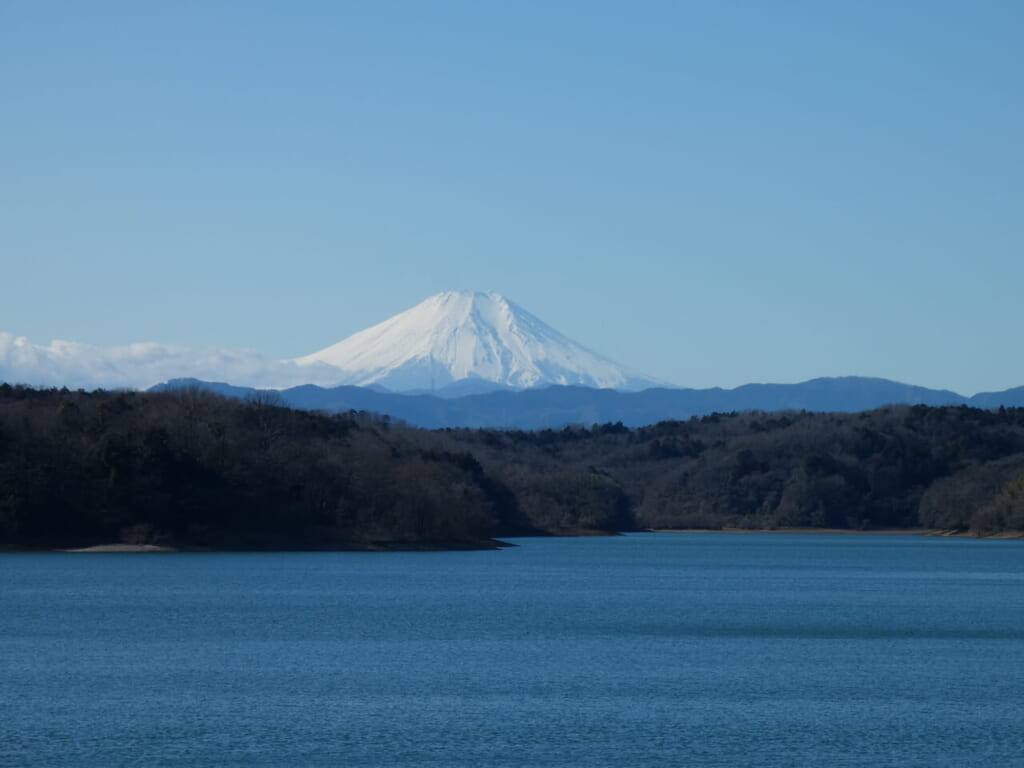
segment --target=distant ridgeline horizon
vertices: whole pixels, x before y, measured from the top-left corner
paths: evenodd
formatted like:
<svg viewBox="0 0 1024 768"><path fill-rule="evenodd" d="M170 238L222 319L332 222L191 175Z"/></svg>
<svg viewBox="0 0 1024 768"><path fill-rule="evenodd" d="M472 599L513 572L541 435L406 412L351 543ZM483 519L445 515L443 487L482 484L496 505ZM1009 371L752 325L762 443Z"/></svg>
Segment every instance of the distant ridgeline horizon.
<svg viewBox="0 0 1024 768"><path fill-rule="evenodd" d="M589 425L621 422L624 426L639 427L671 420L683 420L715 413L796 411L854 413L892 405L964 406L977 408L1024 407L1024 386L966 397L950 390L938 390L877 378L848 376L818 378L795 384L749 384L731 389L695 389L655 387L633 392L581 386L554 386L514 389L472 380L458 381L441 392L391 392L379 387L304 385L281 390L252 388L188 378L171 380L149 389L156 392L196 388L239 399L269 398L292 408L328 412L371 411L423 428L496 428L535 429L556 428L576 424Z"/></svg>
<svg viewBox="0 0 1024 768"><path fill-rule="evenodd" d="M796 384L749 384L730 389L681 389L630 369L574 341L496 292L447 291L433 295L407 310L312 354L287 360L268 360L251 353L142 344L105 348L58 340L45 347L0 332L0 381L33 386L157 390L198 387L236 397L275 397L295 408L328 411L373 411L425 428L466 427L550 428L573 424L617 423L638 426L718 412L801 410L831 412L856 412L894 404L965 405L987 408L1024 405L1024 387L966 397L955 392L908 385L886 379L853 376L815 379Z"/></svg>

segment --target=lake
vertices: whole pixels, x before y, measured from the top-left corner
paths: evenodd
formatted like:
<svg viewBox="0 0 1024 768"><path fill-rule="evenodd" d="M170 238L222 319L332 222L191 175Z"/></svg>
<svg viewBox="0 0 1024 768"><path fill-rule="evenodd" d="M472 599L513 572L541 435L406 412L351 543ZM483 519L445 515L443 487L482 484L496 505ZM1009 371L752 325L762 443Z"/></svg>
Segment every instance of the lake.
<svg viewBox="0 0 1024 768"><path fill-rule="evenodd" d="M0 765L81 766L741 766L1024 766L1024 542L888 536L693 533L515 540L519 547L488 552L91 555L7 554L0 559Z"/></svg>

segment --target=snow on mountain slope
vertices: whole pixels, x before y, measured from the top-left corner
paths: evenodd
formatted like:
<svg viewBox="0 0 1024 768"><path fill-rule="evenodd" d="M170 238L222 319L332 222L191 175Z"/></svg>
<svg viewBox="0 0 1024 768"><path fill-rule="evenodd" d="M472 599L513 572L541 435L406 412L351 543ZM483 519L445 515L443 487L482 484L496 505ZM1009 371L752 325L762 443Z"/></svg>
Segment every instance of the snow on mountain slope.
<svg viewBox="0 0 1024 768"><path fill-rule="evenodd" d="M527 388L554 384L623 389L643 389L660 383L622 367L565 337L533 315L498 294L448 290L430 297L416 306L325 349L292 361L301 366L324 364L340 369L342 376L337 384L381 385L395 391L432 390L460 381L475 379L515 388Z"/></svg>

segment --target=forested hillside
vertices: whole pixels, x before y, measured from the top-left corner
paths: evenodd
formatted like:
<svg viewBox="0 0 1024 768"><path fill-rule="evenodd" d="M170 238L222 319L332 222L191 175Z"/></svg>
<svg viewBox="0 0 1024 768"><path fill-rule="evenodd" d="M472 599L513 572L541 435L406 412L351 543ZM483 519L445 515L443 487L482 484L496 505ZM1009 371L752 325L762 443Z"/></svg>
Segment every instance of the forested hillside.
<svg viewBox="0 0 1024 768"><path fill-rule="evenodd" d="M820 527L857 529L915 527L993 532L1024 529L1024 409L979 410L966 407L893 407L857 414L765 413L721 414L633 429L616 424L539 431L419 430L368 413L320 414L281 407L269 396L242 402L195 389L156 393L41 390L4 385L0 387L0 545L11 547L61 547L120 541L214 548L484 547L495 537L540 533L632 530L645 528Z"/></svg>
<svg viewBox="0 0 1024 768"><path fill-rule="evenodd" d="M445 454L426 433L390 427L386 419L368 415L325 416L284 408L264 399L244 402L192 390L166 394L41 391L1 386L0 391L0 541L21 545L74 545L116 540L222 548L272 548L434 544L446 546L479 546L500 529L515 530L511 516L500 517L504 497L469 456Z"/></svg>
<svg viewBox="0 0 1024 768"><path fill-rule="evenodd" d="M966 407L901 406L854 414L771 413L721 414L630 430L618 425L536 432L467 431L456 434L457 443L477 456L487 470L513 489L531 520L543 527L614 527L622 519L639 528L738 528L819 527L847 529L924 528L986 532L1024 529L1024 409L979 410Z"/></svg>

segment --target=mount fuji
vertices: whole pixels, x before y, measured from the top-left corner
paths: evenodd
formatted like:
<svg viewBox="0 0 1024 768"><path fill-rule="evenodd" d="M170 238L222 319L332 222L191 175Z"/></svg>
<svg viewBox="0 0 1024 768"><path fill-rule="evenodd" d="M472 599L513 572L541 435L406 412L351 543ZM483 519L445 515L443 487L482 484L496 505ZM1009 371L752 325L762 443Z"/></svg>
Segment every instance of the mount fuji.
<svg viewBox="0 0 1024 768"><path fill-rule="evenodd" d="M0 382L92 388L149 388L162 381L184 378L223 381L242 386L277 389L306 385L332 387L349 385L405 393L435 394L447 398L507 389L520 390L555 385L574 385L602 389L640 390L663 384L621 366L566 338L530 313L495 293L449 291L434 295L410 309L313 354L293 359L271 359L251 350L195 349L159 343L142 343L104 347L59 339L42 345L0 330Z"/></svg>
<svg viewBox="0 0 1024 768"><path fill-rule="evenodd" d="M313 354L290 361L298 366L329 366L337 371L337 384L382 387L395 392L445 392L459 395L502 388L525 389L551 385L572 385L603 389L639 390L664 384L620 365L572 341L530 313L495 292L446 291L432 296L414 307Z"/></svg>

